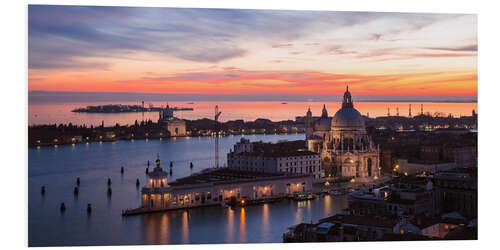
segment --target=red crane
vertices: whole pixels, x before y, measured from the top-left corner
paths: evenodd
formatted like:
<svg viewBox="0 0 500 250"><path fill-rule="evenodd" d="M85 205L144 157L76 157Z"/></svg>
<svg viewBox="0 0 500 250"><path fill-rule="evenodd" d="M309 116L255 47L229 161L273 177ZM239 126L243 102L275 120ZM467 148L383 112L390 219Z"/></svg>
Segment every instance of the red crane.
<svg viewBox="0 0 500 250"><path fill-rule="evenodd" d="M221 113L218 108L218 105L216 105L215 108L215 114L214 118L215 122L215 137L216 135L215 142L215 167L218 168L219 166L219 152L218 154L219 148L219 142L218 144L219 136L219 131L218 120L221 114Z"/></svg>

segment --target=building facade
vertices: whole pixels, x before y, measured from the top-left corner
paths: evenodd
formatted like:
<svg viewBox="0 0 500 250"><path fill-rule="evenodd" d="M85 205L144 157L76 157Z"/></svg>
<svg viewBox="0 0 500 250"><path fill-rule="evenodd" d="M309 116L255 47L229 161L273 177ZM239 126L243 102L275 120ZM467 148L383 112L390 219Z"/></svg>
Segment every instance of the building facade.
<svg viewBox="0 0 500 250"><path fill-rule="evenodd" d="M227 164L229 168L246 171L263 172L273 173L280 172L299 174L306 174L311 175L316 179L324 178L324 172L321 167L321 159L320 154L303 149L303 141L286 142L282 142L275 144L259 142L251 142L247 139L242 138L238 143L234 145L234 149L227 155ZM302 144L301 147L297 147L298 144Z"/></svg>
<svg viewBox="0 0 500 250"><path fill-rule="evenodd" d="M434 180L436 188L436 201L437 207L441 213L453 212L457 212L469 218L477 218L478 208L477 185L477 171L475 174L473 169L469 169L465 172L445 172L439 173L434 176Z"/></svg>
<svg viewBox="0 0 500 250"><path fill-rule="evenodd" d="M243 171L227 168L216 168L208 169L190 176L178 179L174 182L169 183L167 179L168 175L160 166L160 161L158 157L154 170L148 174L149 178L148 183L141 189L141 204L140 208L125 211L124 214L134 214L148 212L215 205L219 205L224 203L237 204L249 203L262 200L293 197L312 193L312 177L308 175L280 173L267 173Z"/></svg>
<svg viewBox="0 0 500 250"><path fill-rule="evenodd" d="M319 153L321 157L322 167L328 176L340 178L354 178L368 181L378 177L380 175L379 150L374 144L372 140L366 133L364 118L354 107L351 94L347 89L343 97L342 107L333 117L329 117L325 106L323 106L322 114L319 119L313 119L311 110L308 109L305 120L306 140L309 151Z"/></svg>
<svg viewBox="0 0 500 250"><path fill-rule="evenodd" d="M186 136L186 122L182 119L177 118L173 115L174 111L174 110L170 108L168 104L167 104L166 108L160 110L159 113L159 118L158 123L161 128L167 131L169 135L173 137L182 136Z"/></svg>
<svg viewBox="0 0 500 250"><path fill-rule="evenodd" d="M436 215L436 207L434 195L434 187L432 182L426 178L408 177L399 177L398 179L394 179L389 185L371 190L361 190L350 193L348 197L349 210L353 213L367 215L374 214L396 216L413 216L423 214L430 216Z"/></svg>

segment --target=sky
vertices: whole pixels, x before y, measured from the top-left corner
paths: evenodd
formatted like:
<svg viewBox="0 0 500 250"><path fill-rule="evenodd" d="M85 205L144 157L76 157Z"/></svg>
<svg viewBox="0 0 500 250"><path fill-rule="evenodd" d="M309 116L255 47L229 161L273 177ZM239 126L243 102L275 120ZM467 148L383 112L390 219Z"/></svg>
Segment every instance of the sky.
<svg viewBox="0 0 500 250"><path fill-rule="evenodd" d="M46 99L83 97L92 99L107 96L150 96L161 96L189 100L197 99L294 100L318 100L341 95L348 84L353 97L369 100L477 100L477 16L470 14L440 14L309 11L219 9L108 7L29 5L28 10L28 88L30 97L41 97Z"/></svg>

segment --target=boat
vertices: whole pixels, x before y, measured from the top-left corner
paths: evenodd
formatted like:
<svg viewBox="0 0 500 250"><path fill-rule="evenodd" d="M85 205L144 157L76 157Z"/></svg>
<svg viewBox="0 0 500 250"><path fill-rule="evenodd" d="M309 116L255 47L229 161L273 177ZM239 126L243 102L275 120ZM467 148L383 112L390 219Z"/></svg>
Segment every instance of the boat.
<svg viewBox="0 0 500 250"><path fill-rule="evenodd" d="M346 193L339 191L333 191L331 194L335 196L343 195Z"/></svg>
<svg viewBox="0 0 500 250"><path fill-rule="evenodd" d="M294 195L293 200L298 201L303 201L312 200L316 198L313 194L299 194L295 196Z"/></svg>
<svg viewBox="0 0 500 250"><path fill-rule="evenodd" d="M283 102L280 104L287 104L287 102Z"/></svg>

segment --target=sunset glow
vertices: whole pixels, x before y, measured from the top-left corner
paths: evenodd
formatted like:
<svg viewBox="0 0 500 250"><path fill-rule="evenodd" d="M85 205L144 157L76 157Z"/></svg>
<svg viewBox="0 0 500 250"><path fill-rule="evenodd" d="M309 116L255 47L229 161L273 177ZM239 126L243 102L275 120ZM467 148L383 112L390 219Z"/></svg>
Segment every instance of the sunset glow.
<svg viewBox="0 0 500 250"><path fill-rule="evenodd" d="M283 11L245 10L105 7L52 6L30 5L29 10L29 91L72 92L115 92L189 94L291 94L304 96L304 100L315 94L342 94L347 83L356 95L435 96L438 101L441 96L469 96L474 99L477 95L477 15L447 14L408 14L398 13Z"/></svg>

